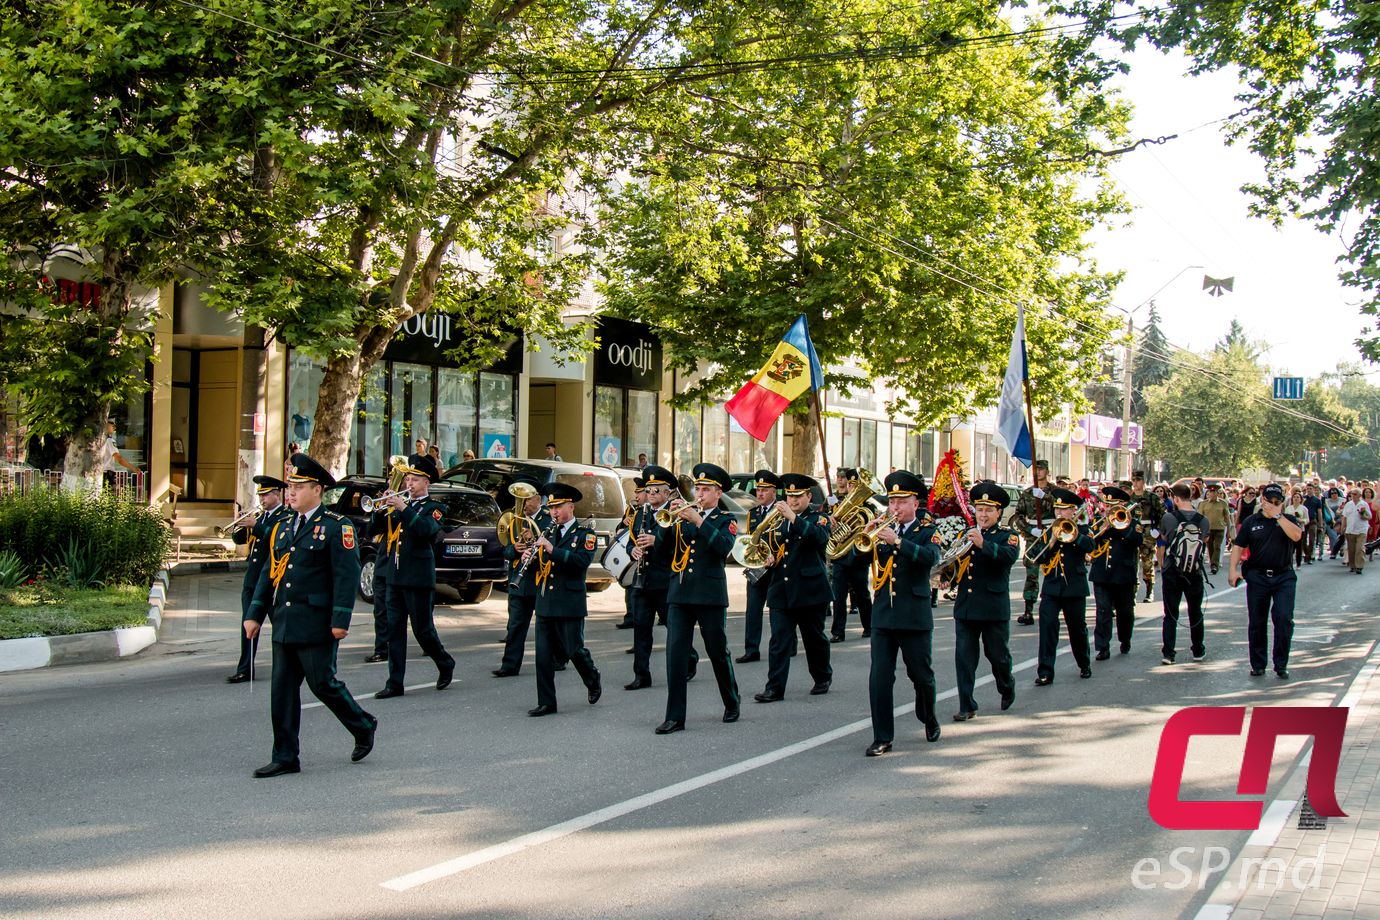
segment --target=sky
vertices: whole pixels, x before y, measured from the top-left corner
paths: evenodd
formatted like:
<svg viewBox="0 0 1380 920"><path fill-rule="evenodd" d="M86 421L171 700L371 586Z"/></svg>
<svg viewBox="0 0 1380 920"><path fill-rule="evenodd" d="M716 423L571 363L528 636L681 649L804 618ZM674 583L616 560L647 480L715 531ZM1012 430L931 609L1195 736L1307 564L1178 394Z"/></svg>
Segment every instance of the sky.
<svg viewBox="0 0 1380 920"><path fill-rule="evenodd" d="M1259 159L1243 146L1228 146L1216 121L1240 109L1234 73L1189 77L1183 57L1146 50L1132 56L1132 73L1119 82L1124 96L1134 105L1133 138L1180 135L1162 145L1146 145L1113 161L1110 171L1134 209L1126 224L1095 234L1093 253L1102 269L1126 271L1114 303L1131 310L1153 297L1159 310L1163 330L1170 343L1198 351L1212 347L1237 317L1251 338L1268 344L1265 360L1277 371L1310 378L1334 369L1339 361L1361 361L1354 342L1366 325L1358 310L1360 293L1344 288L1337 277L1341 240L1318 231L1312 224L1293 219L1277 230L1268 221L1248 216L1249 197L1239 187L1265 175ZM1204 275L1235 278L1234 291L1218 298L1201 289ZM1380 382L1380 367L1366 366L1372 382ZM1134 314L1138 326L1149 311L1145 306Z"/></svg>

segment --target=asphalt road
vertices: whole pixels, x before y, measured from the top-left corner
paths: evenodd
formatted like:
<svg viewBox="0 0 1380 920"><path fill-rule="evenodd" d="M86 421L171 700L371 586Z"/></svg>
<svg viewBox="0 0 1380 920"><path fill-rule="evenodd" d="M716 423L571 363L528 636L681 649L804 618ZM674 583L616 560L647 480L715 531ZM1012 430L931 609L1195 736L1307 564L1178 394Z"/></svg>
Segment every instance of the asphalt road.
<svg viewBox="0 0 1380 920"><path fill-rule="evenodd" d="M1241 846L1245 833L1163 831L1147 815L1146 798L1160 731L1168 715L1188 705L1328 705L1342 695L1380 634L1380 572L1357 578L1336 563L1308 566L1301 575L1291 681L1247 676L1242 590L1223 593L1208 605L1208 660L1160 666L1158 603L1142 604L1132 654L1095 665L1094 679L1082 681L1065 653L1053 687L1033 688L1036 629L1012 625L1019 697L1003 714L990 681L979 689L980 718L954 724L951 608L941 606L934 642L944 737L929 745L913 715L900 715L895 753L868 760L868 650L853 623L848 643L832 646L835 680L830 694L811 698L803 655L795 659L786 701L764 706L750 700L765 682L766 662L735 666L744 700L742 721L726 726L708 667L691 685L688 731L655 737L665 704L659 629L651 689L628 693L630 632L614 630L623 603L619 589L593 596L586 636L607 688L598 706L588 706L574 669L558 674L559 715L527 719L536 697L530 648L521 677L496 680L505 608L501 593L477 608L438 608L442 639L458 659L457 682L443 693L424 688L387 702L365 699L383 684L384 665L365 665L371 620L362 605L341 652L341 677L381 721L376 750L363 764L349 764L350 738L324 708L303 713L303 774L270 780L249 777L269 755L268 688L221 683L236 654L230 640L154 651L130 661L0 677L0 914L10 918L180 917L333 918L507 917L564 918L864 917L1158 918L1193 913L1207 892L1132 885L1132 868L1146 856L1166 860L1176 847ZM1185 773L1185 798L1234 796L1242 739L1195 739ZM407 683L430 683L436 671L413 647ZM741 652L742 581L736 578L729 638ZM1275 788L1302 742L1285 738L1275 754ZM914 701L903 672L897 683L897 705Z"/></svg>

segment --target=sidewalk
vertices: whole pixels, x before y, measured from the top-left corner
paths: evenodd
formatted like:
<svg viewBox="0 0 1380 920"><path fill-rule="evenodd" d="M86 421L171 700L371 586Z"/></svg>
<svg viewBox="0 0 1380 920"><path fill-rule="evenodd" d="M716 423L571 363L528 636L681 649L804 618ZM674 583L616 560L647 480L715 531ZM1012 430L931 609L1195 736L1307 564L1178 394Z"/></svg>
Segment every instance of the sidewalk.
<svg viewBox="0 0 1380 920"><path fill-rule="evenodd" d="M169 596L159 637L159 644L176 646L238 637L241 626L240 594L244 576L243 570L176 576L171 580Z"/></svg>
<svg viewBox="0 0 1380 920"><path fill-rule="evenodd" d="M1347 817L1326 819L1326 828L1299 828L1302 805L1293 806L1275 835L1263 823L1224 874L1208 903L1195 914L1199 920L1380 920L1380 666L1380 647L1377 643L1340 706L1350 707L1344 748L1336 780L1337 797ZM1302 801L1307 769L1306 756L1293 768L1277 801ZM1307 865L1322 856L1319 873L1301 872L1306 884L1299 890L1288 871L1302 862Z"/></svg>

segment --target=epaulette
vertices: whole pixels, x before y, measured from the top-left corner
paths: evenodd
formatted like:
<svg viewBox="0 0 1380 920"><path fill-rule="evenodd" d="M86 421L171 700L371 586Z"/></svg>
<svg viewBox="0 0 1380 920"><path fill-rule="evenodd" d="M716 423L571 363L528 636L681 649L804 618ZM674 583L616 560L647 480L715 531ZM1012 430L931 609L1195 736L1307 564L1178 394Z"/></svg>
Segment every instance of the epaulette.
<svg viewBox="0 0 1380 920"><path fill-rule="evenodd" d="M342 521L346 519L339 513L328 510L324 510L324 516L331 518L338 521Z"/></svg>

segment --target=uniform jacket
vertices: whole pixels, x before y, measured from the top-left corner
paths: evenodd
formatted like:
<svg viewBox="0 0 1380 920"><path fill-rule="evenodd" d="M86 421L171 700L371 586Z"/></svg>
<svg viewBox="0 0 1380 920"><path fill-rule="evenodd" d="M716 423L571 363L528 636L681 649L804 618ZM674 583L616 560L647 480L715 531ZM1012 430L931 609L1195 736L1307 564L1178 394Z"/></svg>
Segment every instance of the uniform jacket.
<svg viewBox="0 0 1380 920"><path fill-rule="evenodd" d="M522 566L522 554L511 544L503 547L503 555L506 561L507 571L508 592L510 596L525 597L537 597L535 581L537 563L534 561L523 573L520 583L516 581L518 571ZM551 526L552 520L545 508L540 508L532 518L538 528L539 533L543 533Z"/></svg>
<svg viewBox="0 0 1380 920"><path fill-rule="evenodd" d="M1051 535L1038 555L1038 562L1048 570L1042 581L1041 597L1086 597L1090 594L1085 557L1095 549L1088 526L1079 524L1077 539L1070 543L1061 543L1052 538L1052 530L1047 529L1045 533Z"/></svg>
<svg viewBox="0 0 1380 920"><path fill-rule="evenodd" d="M884 570L889 560L893 560L889 582L875 590L871 624L873 628L933 630L933 620L930 602L930 570L942 555L934 526L913 521L902 533L900 542L895 546L879 541L874 550L874 565L878 574Z"/></svg>
<svg viewBox="0 0 1380 920"><path fill-rule="evenodd" d="M572 519L563 535L558 531L547 537L554 546L550 554L544 553L529 566L529 573L550 564L549 572L538 589L536 604L536 616L551 618L585 618L587 613L586 573L592 562L597 539L594 531Z"/></svg>
<svg viewBox="0 0 1380 920"><path fill-rule="evenodd" d="M309 645L335 641L331 628L349 629L360 571L360 564L354 527L347 518L318 507L303 526L297 526L289 536L296 514L286 512L273 540L273 554L285 563L280 583L275 587L269 567L264 566L246 618L261 623L271 615L274 643Z"/></svg>
<svg viewBox="0 0 1380 920"><path fill-rule="evenodd" d="M1053 517L1053 504L1048 492L1050 487L1047 481L1044 498L1037 499L1033 493L1033 487L1025 489L1017 498L1011 521L1012 525L1023 539L1031 540L1030 529L1037 526L1047 526ZM1037 506L1040 512L1037 516Z"/></svg>
<svg viewBox="0 0 1380 920"><path fill-rule="evenodd" d="M668 603L728 607L728 593L724 566L736 539L737 529L734 517L718 508L705 512L700 526L682 519L673 527L657 529L657 553L667 559L669 572ZM670 563L679 557L688 545L688 554L683 572L669 571Z"/></svg>
<svg viewBox="0 0 1380 920"><path fill-rule="evenodd" d="M403 587L434 588L436 579L435 546L439 539L444 515L444 505L428 497L409 501L401 511L396 511L402 525L401 535L395 554L392 574L389 578L389 584Z"/></svg>
<svg viewBox="0 0 1380 920"><path fill-rule="evenodd" d="M395 513L389 505L384 510L376 511L370 514L365 535L375 550L375 572L391 579L393 564L393 554L388 545L389 530L396 525Z"/></svg>
<svg viewBox="0 0 1380 920"><path fill-rule="evenodd" d="M820 512L805 511L798 514L792 523L781 522L775 531L775 543L784 548L779 561L768 570L776 570L767 597L767 603L773 610L826 605L831 601L832 596L825 566L825 550L830 534L830 525L828 516Z"/></svg>
<svg viewBox="0 0 1380 920"><path fill-rule="evenodd" d="M1122 530L1110 529L1094 549L1089 579L1093 583L1120 585L1130 585L1136 582L1143 535L1139 525L1133 519L1131 526Z"/></svg>
<svg viewBox="0 0 1380 920"><path fill-rule="evenodd" d="M982 547L968 554L969 562L963 576L957 583L954 616L956 620L977 621L995 621L1008 620L1011 615L1009 587L1010 571L1019 556L1020 540L1015 531L1003 529L999 525L982 530L984 542Z"/></svg>
<svg viewBox="0 0 1380 920"><path fill-rule="evenodd" d="M772 509L771 505L764 506L756 505L749 509L748 518L748 530L749 534L755 531L757 527ZM768 591L774 579L775 573L775 566L768 566L753 586L756 591Z"/></svg>
<svg viewBox="0 0 1380 920"><path fill-rule="evenodd" d="M1140 524L1143 530L1155 529L1164 513L1164 502L1154 493L1147 490L1138 496L1134 494L1128 506L1132 513L1132 517Z"/></svg>
<svg viewBox="0 0 1380 920"><path fill-rule="evenodd" d="M242 585L251 595L256 588L263 569L268 561L269 540L274 524L282 519L287 506L280 504L274 508L260 515L252 528L241 528L232 533L232 541L238 545L249 544L246 570Z"/></svg>
<svg viewBox="0 0 1380 920"><path fill-rule="evenodd" d="M654 521L655 508L649 504L639 508L633 520L632 531L634 538L640 534L650 534L657 537L658 542L648 548L643 560L637 561L642 567L642 579L638 589L653 591L664 591L668 588L671 576L670 567L670 555L660 538L661 530Z"/></svg>
<svg viewBox="0 0 1380 920"><path fill-rule="evenodd" d="M1208 519L1209 530L1225 530L1232 516L1232 509L1225 499L1210 500L1206 499L1199 504L1197 511Z"/></svg>

